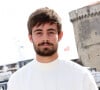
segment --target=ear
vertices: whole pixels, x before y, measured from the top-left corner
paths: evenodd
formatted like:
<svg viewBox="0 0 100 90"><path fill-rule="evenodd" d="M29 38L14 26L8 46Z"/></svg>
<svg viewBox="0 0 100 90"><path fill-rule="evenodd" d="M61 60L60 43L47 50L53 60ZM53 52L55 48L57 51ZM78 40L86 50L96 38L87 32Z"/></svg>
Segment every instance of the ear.
<svg viewBox="0 0 100 90"><path fill-rule="evenodd" d="M33 42L32 36L33 35L29 34L28 35L30 42Z"/></svg>
<svg viewBox="0 0 100 90"><path fill-rule="evenodd" d="M60 32L58 35L58 41L60 41L61 40L63 36L63 32Z"/></svg>

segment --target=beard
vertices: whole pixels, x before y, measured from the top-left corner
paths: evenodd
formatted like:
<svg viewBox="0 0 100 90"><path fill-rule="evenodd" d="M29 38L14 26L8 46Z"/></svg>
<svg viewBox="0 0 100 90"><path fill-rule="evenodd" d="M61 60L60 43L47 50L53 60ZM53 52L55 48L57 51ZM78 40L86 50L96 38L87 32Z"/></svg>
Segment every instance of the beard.
<svg viewBox="0 0 100 90"><path fill-rule="evenodd" d="M34 49L36 53L37 54L41 56L51 56L55 53L57 52L58 44L55 45L51 43L47 42L43 42L37 45L34 44ZM45 44L49 46L47 47L41 47Z"/></svg>

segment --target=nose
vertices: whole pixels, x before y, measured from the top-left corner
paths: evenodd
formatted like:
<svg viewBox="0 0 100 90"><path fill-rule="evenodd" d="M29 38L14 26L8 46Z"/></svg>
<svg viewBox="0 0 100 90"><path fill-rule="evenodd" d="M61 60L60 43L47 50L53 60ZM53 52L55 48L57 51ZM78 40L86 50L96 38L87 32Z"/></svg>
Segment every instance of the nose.
<svg viewBox="0 0 100 90"><path fill-rule="evenodd" d="M42 40L45 41L49 41L49 37L47 33L44 33L42 37Z"/></svg>

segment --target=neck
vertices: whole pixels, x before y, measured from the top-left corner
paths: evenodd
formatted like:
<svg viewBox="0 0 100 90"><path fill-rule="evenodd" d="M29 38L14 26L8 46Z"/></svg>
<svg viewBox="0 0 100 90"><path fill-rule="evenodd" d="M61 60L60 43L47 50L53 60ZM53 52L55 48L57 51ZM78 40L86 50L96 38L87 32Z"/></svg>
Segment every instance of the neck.
<svg viewBox="0 0 100 90"><path fill-rule="evenodd" d="M51 56L44 56L36 55L36 60L42 63L48 63L53 61L57 59L58 58L58 54L56 53Z"/></svg>

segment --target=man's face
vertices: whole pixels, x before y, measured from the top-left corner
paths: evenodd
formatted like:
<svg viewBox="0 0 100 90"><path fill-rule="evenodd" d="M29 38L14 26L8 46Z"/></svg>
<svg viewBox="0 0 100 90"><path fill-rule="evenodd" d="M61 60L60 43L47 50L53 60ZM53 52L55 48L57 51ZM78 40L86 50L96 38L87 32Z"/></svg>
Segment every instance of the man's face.
<svg viewBox="0 0 100 90"><path fill-rule="evenodd" d="M45 24L41 24L43 25L33 27L32 30L32 35L29 35L29 37L31 41L33 44L34 48L36 52L36 54L40 55L41 56L50 56L57 52L58 45L59 37L57 30L57 25L55 24L51 24L47 23Z"/></svg>

